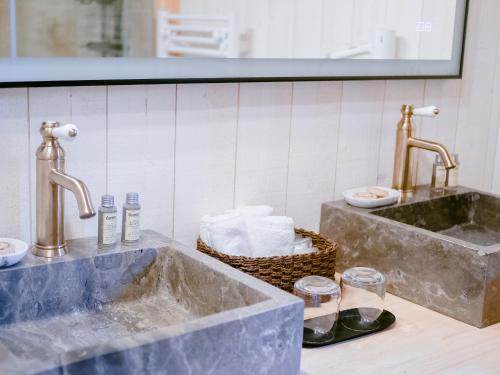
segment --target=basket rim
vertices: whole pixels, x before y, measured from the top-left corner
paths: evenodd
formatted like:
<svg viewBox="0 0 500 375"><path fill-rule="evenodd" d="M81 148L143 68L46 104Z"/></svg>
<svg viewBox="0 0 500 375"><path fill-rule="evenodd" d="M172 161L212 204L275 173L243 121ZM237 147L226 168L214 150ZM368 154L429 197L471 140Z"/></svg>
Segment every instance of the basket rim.
<svg viewBox="0 0 500 375"><path fill-rule="evenodd" d="M328 238L324 237L319 234L315 232L296 227L295 232L300 232L305 235L309 237L321 237L322 240L326 242L326 246L323 248L318 248L317 252L301 254L296 254L279 256L259 257L238 256L232 255L227 254L219 251L209 246L199 237L197 241L199 245L200 243L204 247L203 251L209 251L220 256L242 261L273 260L284 259L297 260L310 258L311 256L315 256L322 255L325 253L331 252L337 250L338 244Z"/></svg>

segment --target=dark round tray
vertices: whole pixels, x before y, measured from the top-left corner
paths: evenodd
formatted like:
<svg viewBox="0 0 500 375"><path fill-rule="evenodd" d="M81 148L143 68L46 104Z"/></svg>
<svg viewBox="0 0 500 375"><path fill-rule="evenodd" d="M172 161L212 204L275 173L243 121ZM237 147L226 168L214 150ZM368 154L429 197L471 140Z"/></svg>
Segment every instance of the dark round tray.
<svg viewBox="0 0 500 375"><path fill-rule="evenodd" d="M355 323L360 317L358 309L340 311L339 319L335 327L328 333L324 335L318 335L308 328L304 328L303 347L306 348L320 347L337 343L364 336L382 331L390 327L395 322L396 318L391 312L384 310L377 320L369 325L363 326L358 325Z"/></svg>

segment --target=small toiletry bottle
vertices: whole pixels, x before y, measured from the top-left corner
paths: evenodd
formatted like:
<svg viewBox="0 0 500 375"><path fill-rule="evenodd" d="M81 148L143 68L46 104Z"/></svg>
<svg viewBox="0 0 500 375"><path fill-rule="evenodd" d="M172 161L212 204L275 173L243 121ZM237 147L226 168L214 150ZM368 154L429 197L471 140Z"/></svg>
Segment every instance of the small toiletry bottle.
<svg viewBox="0 0 500 375"><path fill-rule="evenodd" d="M446 180L447 172L442 159L439 155L436 155L435 160L433 166L433 171L431 185L431 189L436 192L440 192L444 191Z"/></svg>
<svg viewBox="0 0 500 375"><path fill-rule="evenodd" d="M121 241L124 243L133 243L138 241L140 237L140 211L141 207L139 203L139 197L138 193L127 193L126 197L126 201L123 206L122 225L122 230Z"/></svg>
<svg viewBox="0 0 500 375"><path fill-rule="evenodd" d="M453 159L456 166L456 167L449 170L448 171L448 182L447 189L450 190L455 190L458 188L459 182L459 166L460 166L458 154L452 154Z"/></svg>
<svg viewBox="0 0 500 375"><path fill-rule="evenodd" d="M116 242L117 212L117 208L114 204L114 196L110 195L103 195L101 199L101 205L98 210L98 247L105 247L114 245Z"/></svg>

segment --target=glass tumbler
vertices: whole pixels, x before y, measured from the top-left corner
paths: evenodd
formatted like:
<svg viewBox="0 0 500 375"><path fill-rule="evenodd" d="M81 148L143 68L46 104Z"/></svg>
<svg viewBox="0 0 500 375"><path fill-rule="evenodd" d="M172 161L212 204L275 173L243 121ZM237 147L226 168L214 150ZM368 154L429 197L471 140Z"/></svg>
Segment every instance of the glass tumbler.
<svg viewBox="0 0 500 375"><path fill-rule="evenodd" d="M339 307L341 296L341 290L338 284L328 278L317 276L307 276L294 283L294 294L303 299L305 303L304 316L304 328L311 331L307 333L316 336L321 336L329 334L333 334L337 323L339 312Z"/></svg>
<svg viewBox="0 0 500 375"><path fill-rule="evenodd" d="M341 307L341 311L352 310L350 314L343 314L342 324L348 328L356 330L367 330L376 329L379 324L377 320L383 311L386 288L386 278L382 273L372 268L362 267L356 267L346 270L342 275L341 282L341 286L343 297Z"/></svg>

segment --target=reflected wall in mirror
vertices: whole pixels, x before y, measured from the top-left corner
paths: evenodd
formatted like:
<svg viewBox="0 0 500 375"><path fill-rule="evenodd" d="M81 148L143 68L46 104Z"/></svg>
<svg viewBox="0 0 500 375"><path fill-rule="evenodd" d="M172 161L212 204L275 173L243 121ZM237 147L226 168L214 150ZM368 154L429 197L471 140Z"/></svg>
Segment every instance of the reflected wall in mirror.
<svg viewBox="0 0 500 375"><path fill-rule="evenodd" d="M457 0L151 0L0 0L0 57L201 57L315 59L357 58L362 59L444 60L451 60L455 33Z"/></svg>

